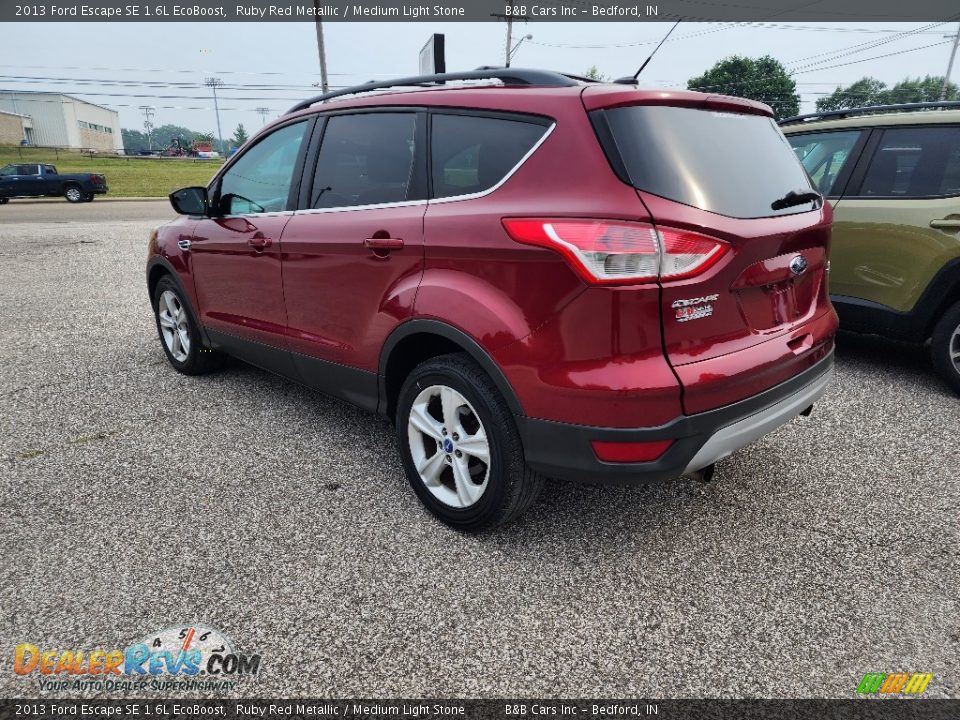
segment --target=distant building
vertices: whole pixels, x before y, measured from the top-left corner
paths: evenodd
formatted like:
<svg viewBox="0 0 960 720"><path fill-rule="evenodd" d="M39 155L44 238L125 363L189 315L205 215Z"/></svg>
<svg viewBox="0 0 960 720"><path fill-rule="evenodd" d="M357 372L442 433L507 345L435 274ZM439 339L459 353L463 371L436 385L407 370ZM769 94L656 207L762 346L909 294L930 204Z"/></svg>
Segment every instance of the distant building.
<svg viewBox="0 0 960 720"><path fill-rule="evenodd" d="M78 149L91 149L103 152L122 151L123 145L118 112L68 95L55 93L0 90L0 144L19 144L24 137L30 145L51 146ZM20 136L8 140L14 126L18 117L20 125Z"/></svg>
<svg viewBox="0 0 960 720"><path fill-rule="evenodd" d="M32 120L29 116L0 110L0 145L19 145L30 134L32 134Z"/></svg>

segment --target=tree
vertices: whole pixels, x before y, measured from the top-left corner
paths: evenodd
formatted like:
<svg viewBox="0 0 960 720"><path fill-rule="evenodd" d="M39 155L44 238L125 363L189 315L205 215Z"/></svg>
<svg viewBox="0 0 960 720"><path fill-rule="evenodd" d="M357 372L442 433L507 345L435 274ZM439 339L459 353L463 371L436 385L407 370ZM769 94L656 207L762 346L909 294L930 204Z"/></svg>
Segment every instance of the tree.
<svg viewBox="0 0 960 720"><path fill-rule="evenodd" d="M589 79L600 82L609 82L609 77L605 75L600 72L596 65L592 65L584 74L584 77Z"/></svg>
<svg viewBox="0 0 960 720"><path fill-rule="evenodd" d="M939 100L944 76L926 76L922 78L907 78L893 86L887 93L885 102L890 104L918 102L930 102ZM948 81L946 100L956 100L960 95L957 84Z"/></svg>
<svg viewBox="0 0 960 720"><path fill-rule="evenodd" d="M711 93L730 95L755 100L770 105L779 119L799 114L800 99L796 91L796 84L782 64L774 58L768 55L757 58L734 56L723 59L702 75L688 79L688 89Z"/></svg>
<svg viewBox="0 0 960 720"><path fill-rule="evenodd" d="M249 137L242 123L239 123L231 140L234 146L239 147L243 145L249 138Z"/></svg>
<svg viewBox="0 0 960 720"><path fill-rule="evenodd" d="M130 154L136 154L142 151L148 150L148 141L146 136L142 131L123 128L121 132L122 141L125 153Z"/></svg>
<svg viewBox="0 0 960 720"><path fill-rule="evenodd" d="M823 112L884 104L886 100L887 87L885 82L866 76L845 88L839 87L830 95L819 99L816 103L817 112Z"/></svg>

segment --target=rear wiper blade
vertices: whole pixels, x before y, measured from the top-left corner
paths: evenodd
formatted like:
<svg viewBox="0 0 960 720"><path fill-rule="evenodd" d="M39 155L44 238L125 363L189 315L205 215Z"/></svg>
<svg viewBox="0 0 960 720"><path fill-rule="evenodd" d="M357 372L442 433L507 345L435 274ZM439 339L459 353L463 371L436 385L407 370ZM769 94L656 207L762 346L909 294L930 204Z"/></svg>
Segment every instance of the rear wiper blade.
<svg viewBox="0 0 960 720"><path fill-rule="evenodd" d="M788 192L782 197L774 201L771 205L772 210L780 210L804 204L813 201L822 200L822 196L817 192L810 190L793 190Z"/></svg>

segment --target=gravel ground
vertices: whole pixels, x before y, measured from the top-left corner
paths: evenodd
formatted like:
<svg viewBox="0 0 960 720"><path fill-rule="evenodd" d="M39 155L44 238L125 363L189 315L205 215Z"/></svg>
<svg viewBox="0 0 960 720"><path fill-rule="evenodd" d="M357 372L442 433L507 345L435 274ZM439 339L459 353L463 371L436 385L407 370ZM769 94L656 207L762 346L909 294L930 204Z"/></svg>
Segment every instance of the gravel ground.
<svg viewBox="0 0 960 720"><path fill-rule="evenodd" d="M50 648L124 647L156 629L195 622L222 629L243 652L262 654L261 672L239 684L232 694L270 696L851 697L863 672L934 672L927 696L959 698L960 584L958 541L960 401L938 383L922 351L853 336L840 338L836 381L810 418L797 420L722 463L711 485L684 481L639 488L606 488L550 483L538 504L517 523L482 537L458 535L430 518L405 484L389 425L371 416L240 363L203 378L183 378L168 367L156 336L142 279L147 231L170 216L163 203L25 204L0 207L0 355L7 370L0 380L0 697L42 696L35 678L12 673L13 647L23 641Z"/></svg>

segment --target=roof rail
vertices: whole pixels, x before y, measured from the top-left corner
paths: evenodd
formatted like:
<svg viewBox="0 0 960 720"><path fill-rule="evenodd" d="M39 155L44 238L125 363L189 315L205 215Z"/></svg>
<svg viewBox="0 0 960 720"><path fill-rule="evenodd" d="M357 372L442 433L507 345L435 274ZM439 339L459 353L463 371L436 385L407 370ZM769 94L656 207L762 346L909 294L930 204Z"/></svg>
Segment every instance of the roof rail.
<svg viewBox="0 0 960 720"><path fill-rule="evenodd" d="M484 67L473 71L414 76L379 82L371 81L367 83L325 93L299 103L286 112L288 114L305 109L315 104L339 97L357 94L375 90L406 86L423 86L440 85L448 81L496 79L507 85L541 86L548 87L569 87L579 84L573 78L551 71L497 67Z"/></svg>
<svg viewBox="0 0 960 720"><path fill-rule="evenodd" d="M781 126L791 124L802 123L807 121L846 117L867 114L885 112L895 112L934 109L960 109L960 101L932 101L859 107L825 112L801 115L787 118L779 122Z"/></svg>

